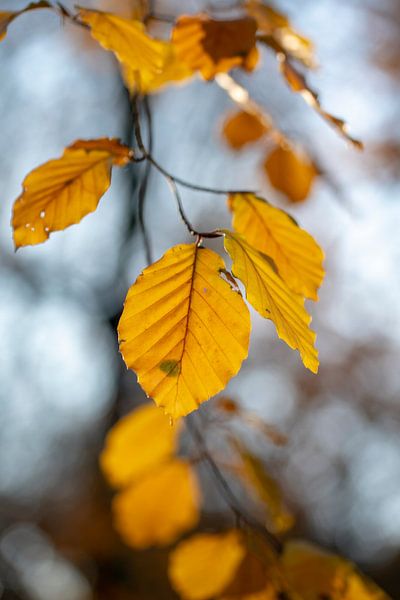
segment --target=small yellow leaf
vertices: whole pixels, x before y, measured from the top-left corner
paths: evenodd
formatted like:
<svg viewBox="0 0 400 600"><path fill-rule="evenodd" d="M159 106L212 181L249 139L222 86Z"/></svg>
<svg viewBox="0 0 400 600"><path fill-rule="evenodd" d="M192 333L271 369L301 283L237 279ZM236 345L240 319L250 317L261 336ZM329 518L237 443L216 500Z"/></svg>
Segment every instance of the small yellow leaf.
<svg viewBox="0 0 400 600"><path fill-rule="evenodd" d="M235 529L225 533L215 534L198 534L180 543L170 555L168 574L173 587L185 600L206 600L218 596L233 579L238 568L245 555L246 550L242 542L240 534Z"/></svg>
<svg viewBox="0 0 400 600"><path fill-rule="evenodd" d="M264 317L273 321L279 337L283 340L292 348L298 350L305 366L316 374L318 367L318 354L314 346L315 334L309 327L311 319L304 307L304 299L290 290L276 272L274 263L247 243L240 235L224 230L225 240L225 248L233 262L233 274L242 281L246 289L246 296L251 305Z"/></svg>
<svg viewBox="0 0 400 600"><path fill-rule="evenodd" d="M160 546L172 543L184 532L196 526L199 518L199 510L200 496L196 477L189 464L182 459L174 459L169 462L161 465L144 476L136 483L123 490L113 500L113 512L116 529L127 544L135 548L141 549L153 546Z"/></svg>
<svg viewBox="0 0 400 600"><path fill-rule="evenodd" d="M304 201L309 195L315 178L318 174L317 167L304 155L296 152L289 148L276 147L267 157L264 164L265 169L272 186L287 196L289 200L295 203Z"/></svg>
<svg viewBox="0 0 400 600"><path fill-rule="evenodd" d="M231 287L220 275L225 266L221 257L211 250L199 247L195 244L174 246L158 261L146 269L129 290L118 327L121 353L127 366L137 373L138 381L148 395L174 419L195 410L200 404L223 389L230 378L237 373L248 352L250 325L248 310L240 294Z"/></svg>
<svg viewBox="0 0 400 600"><path fill-rule="evenodd" d="M161 73L165 60L165 47L163 42L151 38L146 32L144 24L137 20L121 17L110 13L94 10L80 8L78 15L81 21L89 26L92 36L107 50L112 51L123 66L130 71L135 73L140 86L145 85Z"/></svg>
<svg viewBox="0 0 400 600"><path fill-rule="evenodd" d="M0 41L5 37L7 33L7 29L10 24L15 18L24 13L33 10L43 8L52 8L51 4L45 0L40 1L31 3L24 8L20 10L16 11L0 11Z"/></svg>
<svg viewBox="0 0 400 600"><path fill-rule="evenodd" d="M233 228L244 237L248 243L261 252L271 257L275 264L281 277L290 289L313 300L318 300L317 291L323 280L324 274L322 263L324 256L322 251L311 235L299 227L295 221L285 212L273 206L263 199L251 194L234 194L229 197L229 206L233 213Z"/></svg>
<svg viewBox="0 0 400 600"><path fill-rule="evenodd" d="M115 139L102 138L97 140L81 140L66 148L62 157L48 162L33 170L23 181L23 191L14 204L12 224L14 232L15 247L38 244L46 241L52 232L62 230L71 225L77 223L85 216L96 209L101 196L106 192L110 185L112 164L122 166L130 162L131 150Z"/></svg>
<svg viewBox="0 0 400 600"><path fill-rule="evenodd" d="M180 428L178 424L171 424L165 414L153 404L144 404L119 421L111 430L107 436L105 447L100 458L101 467L110 483L115 487L123 487L144 475L172 456L175 451Z"/></svg>
<svg viewBox="0 0 400 600"><path fill-rule="evenodd" d="M254 142L260 139L268 130L266 126L258 115L250 113L246 111L238 111L226 119L223 125L222 133L227 142L234 150L238 150L247 144Z"/></svg>
<svg viewBox="0 0 400 600"><path fill-rule="evenodd" d="M258 61L259 55L256 46L256 33L257 25L255 20L251 17L227 21L210 19L205 13L192 16L183 16L178 19L172 33L172 40L175 45L178 57L193 70L199 70L204 78L208 80L213 78L218 72L227 72L235 67L241 67L250 71L254 69Z"/></svg>

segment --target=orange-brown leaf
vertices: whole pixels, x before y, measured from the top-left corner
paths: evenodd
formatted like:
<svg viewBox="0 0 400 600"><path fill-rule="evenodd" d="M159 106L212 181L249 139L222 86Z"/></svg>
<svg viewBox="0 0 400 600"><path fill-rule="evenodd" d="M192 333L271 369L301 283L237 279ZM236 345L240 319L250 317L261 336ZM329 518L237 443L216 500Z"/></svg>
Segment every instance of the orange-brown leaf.
<svg viewBox="0 0 400 600"><path fill-rule="evenodd" d="M223 125L222 133L227 142L234 150L238 150L247 144L257 141L269 130L260 117L256 114L251 113L242 110L234 113L233 115L228 116Z"/></svg>
<svg viewBox="0 0 400 600"><path fill-rule="evenodd" d="M264 167L272 186L287 196L288 199L294 203L303 201L307 199L311 191L315 178L318 174L316 166L310 161L306 155L295 152L292 148L276 147L272 152L268 154L264 163Z"/></svg>
<svg viewBox="0 0 400 600"><path fill-rule="evenodd" d="M62 157L45 163L32 171L23 181L23 191L14 204L12 224L14 232L15 247L38 244L46 241L52 232L62 230L71 225L77 223L85 216L96 209L99 201L110 185L112 164L122 166L128 163L131 157L131 150L115 139L102 138L97 140L80 140L66 148Z"/></svg>
<svg viewBox="0 0 400 600"><path fill-rule="evenodd" d="M258 61L258 51L256 47L256 33L257 25L255 20L251 17L226 21L212 19L202 13L194 16L183 16L179 18L172 32L172 39L175 44L178 57L194 70L200 71L203 77L208 80L213 78L218 72L227 72L235 67L241 67L250 71L254 69Z"/></svg>

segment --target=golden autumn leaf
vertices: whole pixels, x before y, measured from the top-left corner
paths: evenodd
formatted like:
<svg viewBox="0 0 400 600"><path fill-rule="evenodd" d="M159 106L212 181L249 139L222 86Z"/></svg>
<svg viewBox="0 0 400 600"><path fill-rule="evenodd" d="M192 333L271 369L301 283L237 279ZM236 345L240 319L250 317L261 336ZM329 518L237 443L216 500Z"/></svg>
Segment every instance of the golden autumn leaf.
<svg viewBox="0 0 400 600"><path fill-rule="evenodd" d="M172 425L164 413L152 404L144 404L116 423L107 436L105 446L100 458L100 462L102 469L110 483L115 487L122 487L136 480L171 457L176 449L180 427L178 423Z"/></svg>
<svg viewBox="0 0 400 600"><path fill-rule="evenodd" d="M289 86L294 92L299 93L308 105L309 105L341 135L355 147L360 150L363 148L362 142L356 139L349 134L347 129L347 125L344 120L332 115L323 109L320 102L318 93L310 88L303 74L298 71L283 55L278 55L280 70Z"/></svg>
<svg viewBox="0 0 400 600"><path fill-rule="evenodd" d="M183 16L178 19L172 33L172 40L175 45L178 57L194 70L199 70L204 78L208 80L213 78L218 72L227 72L235 67L242 67L249 71L254 69L258 61L259 55L256 46L256 33L257 25L255 20L251 17L232 20L215 20L202 13L194 16Z"/></svg>
<svg viewBox="0 0 400 600"><path fill-rule="evenodd" d="M294 522L293 516L288 510L285 505L280 488L275 480L267 471L263 463L241 443L237 443L236 447L239 453L243 466L242 476L250 489L263 504L267 514L267 521L268 529L277 534L284 533L293 526Z"/></svg>
<svg viewBox="0 0 400 600"><path fill-rule="evenodd" d="M227 142L234 150L238 150L247 144L254 142L260 139L268 130L266 126L258 115L242 110L229 116L224 122L222 132L224 137Z"/></svg>
<svg viewBox="0 0 400 600"><path fill-rule="evenodd" d="M0 41L4 39L7 33L7 29L13 20L22 14L32 10L43 8L52 8L51 4L45 0L40 1L31 3L24 8L20 10L16 11L0 11Z"/></svg>
<svg viewBox="0 0 400 600"><path fill-rule="evenodd" d="M254 553L248 550L238 567L233 578L230 582L224 589L221 596L225 600L236 598L236 600L258 594L265 590L268 582L269 576L268 570L264 561Z"/></svg>
<svg viewBox="0 0 400 600"><path fill-rule="evenodd" d="M165 43L150 37L146 32L144 24L137 20L121 17L110 13L80 8L78 14L79 19L90 27L91 34L105 49L113 52L124 68L128 70L129 78L133 77L132 72L136 74L139 87L144 87L162 72L165 61Z"/></svg>
<svg viewBox="0 0 400 600"><path fill-rule="evenodd" d="M139 79L137 75L138 71L129 67L123 66L122 71L124 80L127 87L132 95L138 89L142 94L147 94L156 92L167 85L174 83L177 84L192 77L194 73L192 69L183 61L177 56L174 44L170 42L161 42L163 53L163 63L158 72L154 73L149 73L147 77L143 77Z"/></svg>
<svg viewBox="0 0 400 600"><path fill-rule="evenodd" d="M272 320L275 326L279 337L283 340L292 348L298 350L305 366L315 374L318 370L318 353L314 346L316 334L309 328L311 319L304 307L304 299L290 290L277 273L275 265L270 259L252 247L238 234L223 230L225 248L233 262L233 275L243 282L246 290L246 296L251 305L265 318Z"/></svg>
<svg viewBox="0 0 400 600"><path fill-rule="evenodd" d="M291 24L287 16L259 0L246 0L245 7L248 14L256 19L260 31L265 34L265 38L261 37L260 40L265 42L276 51L284 52L303 63L307 67L315 67L314 45L311 40L298 33Z"/></svg>
<svg viewBox="0 0 400 600"><path fill-rule="evenodd" d="M159 260L144 271L128 292L118 329L121 353L127 366L137 373L138 381L147 394L174 419L195 410L200 404L223 389L231 377L237 373L248 352L250 325L248 310L240 294L236 291L219 274L225 267L222 258L213 251L191 244L174 246Z"/></svg>
<svg viewBox="0 0 400 600"><path fill-rule="evenodd" d="M318 300L317 291L323 281L324 275L322 264L324 256L322 251L311 235L299 227L297 223L284 211L273 206L265 200L253 194L234 194L229 197L228 204L233 214L233 228L244 237L248 243L261 252L269 256L274 262L282 279L293 291L313 300Z"/></svg>
<svg viewBox="0 0 400 600"><path fill-rule="evenodd" d="M295 151L290 148L285 148L278 146L272 152L268 154L264 164L265 170L273 187L286 195L289 200L295 203L304 201L309 195L316 176L318 175L318 171L316 167L305 155Z"/></svg>
<svg viewBox="0 0 400 600"><path fill-rule="evenodd" d="M39 244L47 240L52 232L62 230L71 225L77 223L85 216L96 209L100 199L110 186L112 165L123 166L128 163L131 157L131 150L116 139L101 138L96 140L80 140L66 148L62 157L45 163L32 171L23 181L23 192L14 203L12 223L16 249L22 246Z"/></svg>
<svg viewBox="0 0 400 600"><path fill-rule="evenodd" d="M225 533L213 534L197 534L179 544L176 549L171 552L170 557L168 571L169 578L174 589L186 600L205 600L214 598L220 594L233 579L238 568L246 553L246 549L242 541L240 533L234 529Z"/></svg>
<svg viewBox="0 0 400 600"><path fill-rule="evenodd" d="M115 527L127 545L141 549L156 546L168 545L176 540L181 534L197 525L199 514L200 495L197 480L190 466L186 461L176 458L150 471L136 483L121 491L113 500L113 514Z"/></svg>

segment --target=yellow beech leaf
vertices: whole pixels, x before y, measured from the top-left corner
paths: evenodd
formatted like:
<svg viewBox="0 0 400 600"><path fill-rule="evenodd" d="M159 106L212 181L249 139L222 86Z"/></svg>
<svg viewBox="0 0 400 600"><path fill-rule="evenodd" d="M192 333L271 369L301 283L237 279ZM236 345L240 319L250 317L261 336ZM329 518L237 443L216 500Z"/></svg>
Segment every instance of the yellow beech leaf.
<svg viewBox="0 0 400 600"><path fill-rule="evenodd" d="M165 414L153 404L144 404L119 421L111 430L107 436L105 447L100 458L101 467L110 483L116 487L122 487L136 480L173 455L176 448L180 428L178 424L171 424Z"/></svg>
<svg viewBox="0 0 400 600"><path fill-rule="evenodd" d="M304 201L309 195L315 178L318 174L317 167L303 154L297 153L290 148L276 147L267 157L264 164L265 169L272 186L287 196L289 200L295 203Z"/></svg>
<svg viewBox="0 0 400 600"><path fill-rule="evenodd" d="M113 500L113 514L116 529L127 544L133 547L142 549L147 547L167 545L175 541L181 534L197 525L199 518L199 510L200 496L196 477L189 464L182 459L174 459L162 465L143 476L140 480L119 493Z"/></svg>
<svg viewBox="0 0 400 600"><path fill-rule="evenodd" d="M226 119L223 125L222 133L227 142L234 150L238 150L247 144L254 142L260 139L268 130L266 126L258 115L250 113L246 111L238 111Z"/></svg>
<svg viewBox="0 0 400 600"><path fill-rule="evenodd" d="M14 240L16 248L28 245L33 245L44 242L52 232L62 230L71 225L77 223L85 216L96 209L102 195L106 192L110 185L112 165L124 166L131 158L131 150L115 139L102 138L95 140L80 140L66 148L62 157L45 163L34 170L23 181L23 192L14 203L12 224L14 232Z"/></svg>
<svg viewBox="0 0 400 600"><path fill-rule="evenodd" d="M125 83L131 94L138 90L143 94L147 94L156 92L167 85L174 83L177 84L193 76L193 70L187 64L177 57L176 51L174 45L170 42L160 42L163 52L163 62L159 71L155 73L149 72L147 77L138 78L136 70L123 66L122 71Z"/></svg>
<svg viewBox="0 0 400 600"><path fill-rule="evenodd" d="M314 45L311 40L303 36L296 31L291 24L287 16L259 0L246 0L245 7L249 15L256 19L259 30L266 36L259 39L266 43L276 51L280 52L284 52L303 63L307 67L315 67Z"/></svg>
<svg viewBox="0 0 400 600"><path fill-rule="evenodd" d="M296 540L286 543L282 559L283 573L290 588L293 592L299 595L302 600L320 600L327 597L331 600L389 600L389 597L374 584L357 572L353 564L340 557L327 552L311 544Z"/></svg>
<svg viewBox="0 0 400 600"><path fill-rule="evenodd" d="M276 272L275 264L267 257L248 244L240 235L224 230L225 240L225 249L233 260L233 275L242 281L246 290L246 296L251 305L265 318L272 320L275 325L278 335L282 339L292 348L298 350L305 366L316 374L318 367L318 353L314 346L315 334L309 327L311 319L304 307L304 299L290 290Z"/></svg>
<svg viewBox="0 0 400 600"><path fill-rule="evenodd" d="M257 25L255 20L251 17L225 21L210 19L205 13L192 16L183 16L178 19L172 33L172 40L175 45L178 57L194 70L199 70L204 78L208 80L213 78L218 72L227 72L235 67L242 67L249 71L254 69L258 61L259 55L256 46L256 35Z"/></svg>
<svg viewBox="0 0 400 600"><path fill-rule="evenodd" d="M146 32L144 24L137 20L121 17L110 13L80 8L78 15L80 20L89 26L93 37L107 50L112 51L123 66L130 71L137 73L137 77L140 86L146 86L157 75L161 73L165 60L165 44L158 40L152 39Z"/></svg>
<svg viewBox="0 0 400 600"><path fill-rule="evenodd" d="M174 419L195 410L200 404L223 389L231 377L237 373L248 352L250 325L248 310L241 296L220 274L225 268L222 258L211 250L199 247L195 244L186 244L173 247L158 261L146 269L129 290L118 327L120 350L126 364L137 373L139 383L148 395Z"/></svg>
<svg viewBox="0 0 400 600"><path fill-rule="evenodd" d="M294 523L294 519L292 515L285 506L281 491L276 481L270 476L262 462L255 456L241 443L236 444L243 464L243 476L246 483L264 505L267 515L268 528L275 533L280 534L285 532L292 527Z"/></svg>
<svg viewBox="0 0 400 600"><path fill-rule="evenodd" d="M33 2L28 5L24 8L20 10L16 11L0 11L0 41L5 37L7 33L7 29L11 22L20 15L24 13L35 9L46 8L51 8L51 4L44 0L37 2Z"/></svg>
<svg viewBox="0 0 400 600"><path fill-rule="evenodd" d="M168 570L169 578L174 589L186 600L206 600L218 596L233 579L238 568L246 553L240 534L235 529L225 533L215 534L197 534L179 544L176 549L171 552Z"/></svg>
<svg viewBox="0 0 400 600"><path fill-rule="evenodd" d="M234 194L229 197L228 202L230 208L233 213L233 228L244 237L248 243L261 252L271 257L275 264L281 277L292 290L313 300L318 300L317 291L323 280L324 274L322 263L324 256L322 251L311 235L297 225L296 221L285 212L271 205L267 201L252 194Z"/></svg>

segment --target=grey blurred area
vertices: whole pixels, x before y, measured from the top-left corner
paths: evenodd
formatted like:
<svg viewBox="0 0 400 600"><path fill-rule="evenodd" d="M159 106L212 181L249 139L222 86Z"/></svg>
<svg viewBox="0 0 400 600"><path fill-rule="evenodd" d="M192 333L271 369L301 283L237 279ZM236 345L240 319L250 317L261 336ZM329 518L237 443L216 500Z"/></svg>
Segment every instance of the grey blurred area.
<svg viewBox="0 0 400 600"><path fill-rule="evenodd" d="M261 67L251 76L234 74L288 135L317 157L325 176L319 177L307 202L292 207L269 185L261 166L267 148L260 144L234 154L221 139L221 123L234 104L217 85L196 80L183 87L170 88L150 98L154 135L154 155L168 170L195 183L225 188L252 188L291 213L325 248L327 275L317 305L310 305L322 364L318 377L304 371L297 355L277 339L272 325L254 314L250 357L225 392L289 436L285 449L263 444L262 455L282 486L297 519L299 533L356 561L395 598L400 598L400 237L400 145L399 62L400 4L395 0L339 0L278 2L301 31L315 42L320 66L310 78L326 109L348 121L351 132L365 142L365 152L357 153L283 84L272 56L264 49ZM36 166L63 153L63 148L77 139L113 136L132 143L132 115L114 58L96 46L87 33L45 10L29 13L14 21L0 47L0 176L2 201L0 207L0 599L78 600L164 597L162 574L155 583L150 574L153 563L163 572L163 555L151 554L143 563L122 545L112 528L109 506L110 493L96 466L105 434L114 421L144 399L132 373L127 373L118 352L115 328L127 289L146 264L142 235L137 223L137 187L144 167L129 167L114 173L112 185L95 212L65 231L53 234L45 244L13 251L10 212L25 175ZM189 240L164 179L152 172L144 211L154 260L172 245ZM193 223L205 230L230 225L224 198L186 190L182 199ZM84 5L129 13L132 1L91 1ZM158 12L173 15L183 12L182 1L162 0L156 3ZM0 11L25 6L25 1L0 0ZM183 9L193 13L210 3L188 0ZM139 575L147 583L136 586ZM217 9L228 2L213 2ZM222 252L219 241L211 246Z"/></svg>

